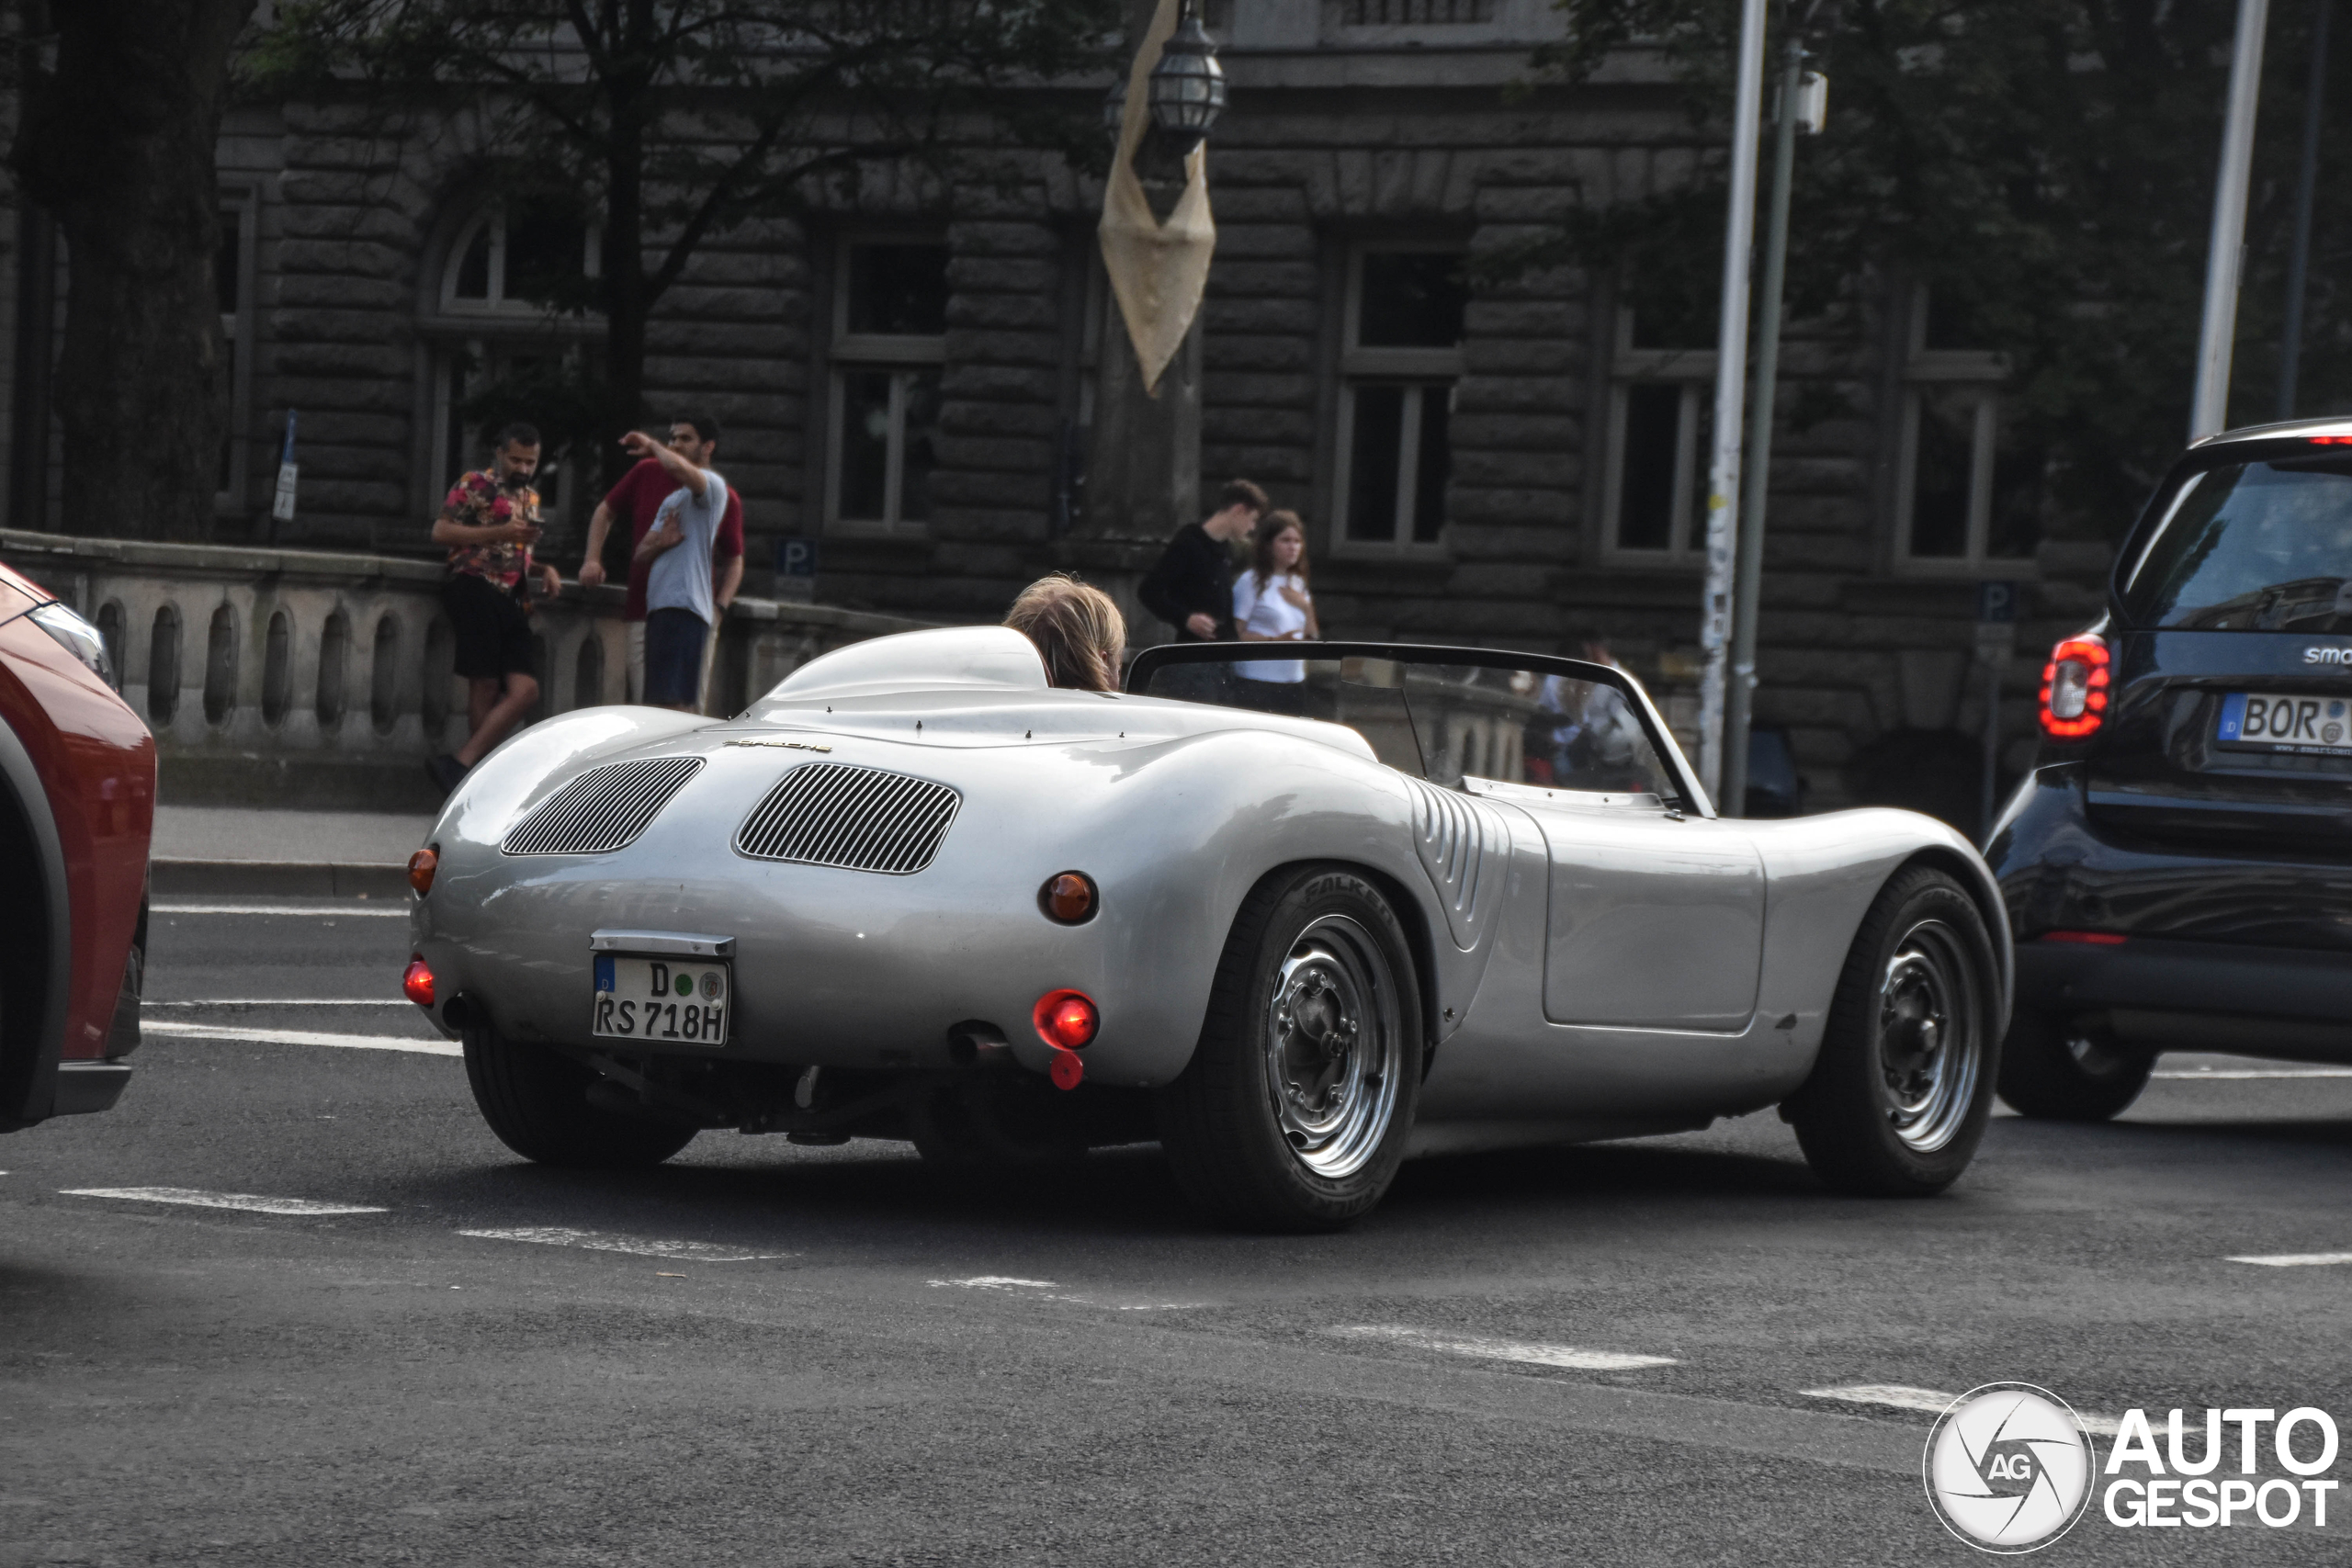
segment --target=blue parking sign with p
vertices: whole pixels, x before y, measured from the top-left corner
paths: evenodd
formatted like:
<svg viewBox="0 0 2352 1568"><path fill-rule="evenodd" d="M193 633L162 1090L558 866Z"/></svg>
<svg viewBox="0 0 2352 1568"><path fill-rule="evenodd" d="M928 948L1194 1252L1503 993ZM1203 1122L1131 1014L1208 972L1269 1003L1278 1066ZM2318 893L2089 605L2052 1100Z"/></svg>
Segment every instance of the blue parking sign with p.
<svg viewBox="0 0 2352 1568"><path fill-rule="evenodd" d="M786 537L777 540L776 570L777 576L786 578L812 579L817 575L818 558L818 542L814 539L799 537Z"/></svg>

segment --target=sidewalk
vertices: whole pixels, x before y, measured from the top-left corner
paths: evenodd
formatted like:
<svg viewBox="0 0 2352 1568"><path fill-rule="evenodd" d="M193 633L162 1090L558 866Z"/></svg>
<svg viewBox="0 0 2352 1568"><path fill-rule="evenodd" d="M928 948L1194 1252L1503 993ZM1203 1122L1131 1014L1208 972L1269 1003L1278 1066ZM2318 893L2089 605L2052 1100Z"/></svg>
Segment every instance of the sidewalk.
<svg viewBox="0 0 2352 1568"><path fill-rule="evenodd" d="M424 815L215 807L161 806L157 808L152 855L152 888L154 895L265 895L287 897L391 897L406 894L406 861L430 830L435 818Z"/></svg>

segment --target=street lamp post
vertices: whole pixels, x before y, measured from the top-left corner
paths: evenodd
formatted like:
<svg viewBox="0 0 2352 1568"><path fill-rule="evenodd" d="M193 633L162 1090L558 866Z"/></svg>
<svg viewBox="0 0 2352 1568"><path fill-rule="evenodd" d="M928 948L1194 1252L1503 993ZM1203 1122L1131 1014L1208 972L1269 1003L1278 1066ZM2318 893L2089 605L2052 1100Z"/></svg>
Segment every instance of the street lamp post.
<svg viewBox="0 0 2352 1568"><path fill-rule="evenodd" d="M1760 605L1760 585L1794 162L1794 140L1800 127L1817 132L1822 126L1807 118L1806 87L1823 88L1822 77L1806 73L1807 39L1834 28L1839 9L1835 0L1800 0L1784 13L1783 65L1775 112L1773 164L1760 285L1758 295L1754 377L1736 549L1729 674L1725 691L1719 812L1745 817Z"/></svg>
<svg viewBox="0 0 2352 1568"><path fill-rule="evenodd" d="M1200 491L1200 324L1191 301L1163 301L1164 310L1193 309L1191 326L1155 382L1149 386L1122 306L1113 305L1102 325L1087 462L1083 516L1061 548L1062 559L1114 595L1132 623L1142 615L1133 589L1178 525L1197 520ZM1143 122L1127 164L1154 219L1166 225L1191 186L1193 159L1227 104L1227 86L1214 41L1201 23L1193 0L1128 0L1128 37L1148 49L1158 28L1166 28L1157 57L1141 82ZM1104 103L1104 123L1126 148L1133 84L1123 77Z"/></svg>
<svg viewBox="0 0 2352 1568"><path fill-rule="evenodd" d="M2268 0L2240 0L2210 245L2202 321L2189 434L2192 441L2220 433L2225 426L2244 248L2244 236L2261 67L2267 28Z"/></svg>

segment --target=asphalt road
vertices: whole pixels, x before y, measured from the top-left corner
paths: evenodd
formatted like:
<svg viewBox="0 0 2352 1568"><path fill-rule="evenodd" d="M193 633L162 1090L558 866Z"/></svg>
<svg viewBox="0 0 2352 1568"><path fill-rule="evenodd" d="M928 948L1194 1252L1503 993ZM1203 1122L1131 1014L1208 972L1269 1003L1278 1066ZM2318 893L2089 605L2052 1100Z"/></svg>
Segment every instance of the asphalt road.
<svg viewBox="0 0 2352 1568"><path fill-rule="evenodd" d="M119 1109L0 1140L0 1563L1060 1563L1980 1562L1931 1516L1918 1470L1931 1414L1819 1390L1963 1390L1996 1379L2041 1383L2080 1409L2319 1405L2352 1421L2346 1304L2352 1267L2261 1267L2230 1257L2352 1250L2352 1083L2277 1064L2180 1057L2122 1122L2088 1130L1998 1119L1972 1174L1939 1201L1871 1203L1825 1196L1770 1113L1677 1138L1410 1165L1374 1218L1343 1236L1277 1240L1206 1233L1182 1208L1155 1150L1102 1153L1059 1175L981 1181L939 1174L892 1145L804 1150L774 1139L707 1133L664 1168L589 1178L520 1164L481 1124L454 1057L327 1042L432 1036L396 997L405 924L361 904L275 915L186 911L157 913L141 1073ZM2094 1511L2042 1561L2346 1562L2351 1499L2327 1528L2118 1530ZM365 1212L287 1213L191 1205L187 1193L300 1200ZM236 1029L314 1036L302 1043L233 1037Z"/></svg>

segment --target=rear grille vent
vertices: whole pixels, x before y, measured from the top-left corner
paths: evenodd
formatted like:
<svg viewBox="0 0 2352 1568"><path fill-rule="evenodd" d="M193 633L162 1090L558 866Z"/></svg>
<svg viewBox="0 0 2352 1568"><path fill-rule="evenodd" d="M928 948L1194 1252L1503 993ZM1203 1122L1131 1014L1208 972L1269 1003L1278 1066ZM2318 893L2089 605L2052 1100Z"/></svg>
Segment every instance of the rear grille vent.
<svg viewBox="0 0 2352 1568"><path fill-rule="evenodd" d="M897 773L834 763L808 763L791 769L752 812L737 834L736 848L746 856L890 874L910 874L931 864L961 802L959 793L944 785Z"/></svg>
<svg viewBox="0 0 2352 1568"><path fill-rule="evenodd" d="M506 854L582 854L608 852L632 842L676 792L704 766L703 758L672 756L611 763L590 768L545 802L505 837L501 849Z"/></svg>

